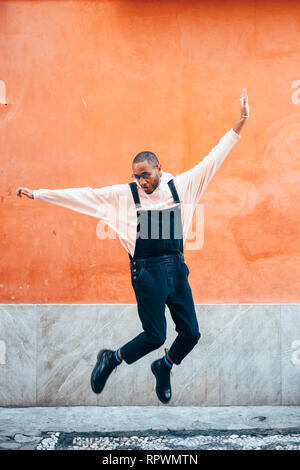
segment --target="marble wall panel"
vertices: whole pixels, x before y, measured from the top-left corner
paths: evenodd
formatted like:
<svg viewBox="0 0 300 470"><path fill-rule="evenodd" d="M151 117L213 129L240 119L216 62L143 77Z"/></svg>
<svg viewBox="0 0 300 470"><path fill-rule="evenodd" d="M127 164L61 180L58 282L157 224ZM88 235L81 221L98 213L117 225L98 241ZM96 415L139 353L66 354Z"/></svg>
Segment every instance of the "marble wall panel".
<svg viewBox="0 0 300 470"><path fill-rule="evenodd" d="M36 329L36 305L20 305L1 304L0 309L0 406L34 406L36 402L36 337L35 333Z"/></svg>
<svg viewBox="0 0 300 470"><path fill-rule="evenodd" d="M281 384L282 390L282 405L299 405L300 401L300 304L286 304L281 306L281 372L282 380Z"/></svg>
<svg viewBox="0 0 300 470"><path fill-rule="evenodd" d="M196 308L201 337L198 343L189 356L187 356L176 371L177 389L174 394L174 404L206 406L261 404L280 404L280 305L242 305L197 305Z"/></svg>
<svg viewBox="0 0 300 470"><path fill-rule="evenodd" d="M152 405L165 406L158 401L155 391L155 379L150 369L151 362L164 354L164 347L169 348L177 334L167 306L167 341L162 347L130 365L124 363L110 376L103 393L95 396L90 387L90 377L99 349L117 349L142 331L136 304L94 304L4 305L0 306L0 406L65 406L88 405L110 406L125 405ZM166 406L199 406L299 404L300 337L299 332L300 306L296 304L232 304L213 304L209 305L196 305L197 316L201 335L199 342L192 351L182 362L180 366L174 365L172 372L173 400Z"/></svg>
<svg viewBox="0 0 300 470"><path fill-rule="evenodd" d="M244 304L235 306L225 305L217 311L224 329L218 340L219 348L219 376L220 404L225 405L277 405L281 405L281 378L280 355L280 305L267 305L263 304L251 305Z"/></svg>
<svg viewBox="0 0 300 470"><path fill-rule="evenodd" d="M96 405L98 400L90 387L90 370L93 363L96 345L101 344L101 340L98 336L99 311L100 307L96 305L74 305L45 305L36 307L39 318L37 333L37 406L57 406Z"/></svg>

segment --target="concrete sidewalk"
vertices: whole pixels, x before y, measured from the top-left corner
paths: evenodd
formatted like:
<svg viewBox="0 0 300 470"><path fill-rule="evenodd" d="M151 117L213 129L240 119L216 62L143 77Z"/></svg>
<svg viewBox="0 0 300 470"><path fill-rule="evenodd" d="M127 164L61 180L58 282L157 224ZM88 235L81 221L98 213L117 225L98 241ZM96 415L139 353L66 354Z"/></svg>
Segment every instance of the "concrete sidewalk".
<svg viewBox="0 0 300 470"><path fill-rule="evenodd" d="M225 407L180 407L158 405L160 406L101 407L97 406L4 408L0 408L0 450L30 450L117 449L237 449L290 449L300 450L300 406L247 406Z"/></svg>
<svg viewBox="0 0 300 470"><path fill-rule="evenodd" d="M300 429L300 406L245 406L223 407L176 407L159 405L142 407L138 406L110 407L84 406L74 407L38 407L16 408L0 408L0 435L8 435L56 431L89 433L94 432L104 433L124 431L169 430L234 430L267 429Z"/></svg>

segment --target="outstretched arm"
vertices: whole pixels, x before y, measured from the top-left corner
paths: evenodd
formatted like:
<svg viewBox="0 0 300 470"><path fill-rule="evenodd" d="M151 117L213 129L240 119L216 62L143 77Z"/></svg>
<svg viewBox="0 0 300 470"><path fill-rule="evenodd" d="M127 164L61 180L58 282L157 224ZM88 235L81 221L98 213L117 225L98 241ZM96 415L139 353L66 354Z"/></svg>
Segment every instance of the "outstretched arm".
<svg viewBox="0 0 300 470"><path fill-rule="evenodd" d="M197 204L197 203L205 191L208 184L230 151L238 140L242 138L240 134L241 130L249 116L249 109L246 88L243 88L240 99L240 110L241 116L239 121L222 137L218 143L202 161L189 170L176 176L175 181L181 197L185 203Z"/></svg>
<svg viewBox="0 0 300 470"><path fill-rule="evenodd" d="M101 219L105 219L108 211L117 206L119 194L123 189L123 185L115 185L98 188L84 187L82 188L56 189L52 190L48 189L31 190L27 188L19 187L17 190L17 194L20 198L23 194L31 199L40 200L57 205L91 216Z"/></svg>

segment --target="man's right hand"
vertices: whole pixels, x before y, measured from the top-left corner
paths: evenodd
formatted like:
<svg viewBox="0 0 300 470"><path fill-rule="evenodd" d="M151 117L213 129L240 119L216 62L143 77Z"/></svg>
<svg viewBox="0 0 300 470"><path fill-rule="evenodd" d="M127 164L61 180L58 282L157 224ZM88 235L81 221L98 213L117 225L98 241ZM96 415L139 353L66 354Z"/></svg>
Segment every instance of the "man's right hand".
<svg viewBox="0 0 300 470"><path fill-rule="evenodd" d="M27 188L19 187L16 192L17 194L17 196L21 197L22 195L23 194L29 198L34 199L33 195L33 191Z"/></svg>

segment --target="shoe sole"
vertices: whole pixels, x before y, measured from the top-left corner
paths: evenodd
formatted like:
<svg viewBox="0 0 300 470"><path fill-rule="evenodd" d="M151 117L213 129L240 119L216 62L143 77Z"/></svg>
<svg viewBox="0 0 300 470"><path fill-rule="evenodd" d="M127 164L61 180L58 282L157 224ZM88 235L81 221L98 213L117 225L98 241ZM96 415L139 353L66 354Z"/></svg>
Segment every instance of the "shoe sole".
<svg viewBox="0 0 300 470"><path fill-rule="evenodd" d="M161 397L157 389L157 383L156 386L155 390L158 397L161 402L165 404L169 402L170 402L170 401L172 397L172 395L169 400L166 400ZM153 364L155 363L152 363L151 366L151 370L154 375L156 379L156 381L158 380L157 377L155 369Z"/></svg>
<svg viewBox="0 0 300 470"><path fill-rule="evenodd" d="M94 388L93 383L93 376L96 369L97 368L100 361L101 357L106 350L102 349L104 350L100 350L97 356L97 361L95 365L91 374L90 384L92 389L95 394L99 394L103 391L105 384L105 383L100 391L96 391Z"/></svg>

